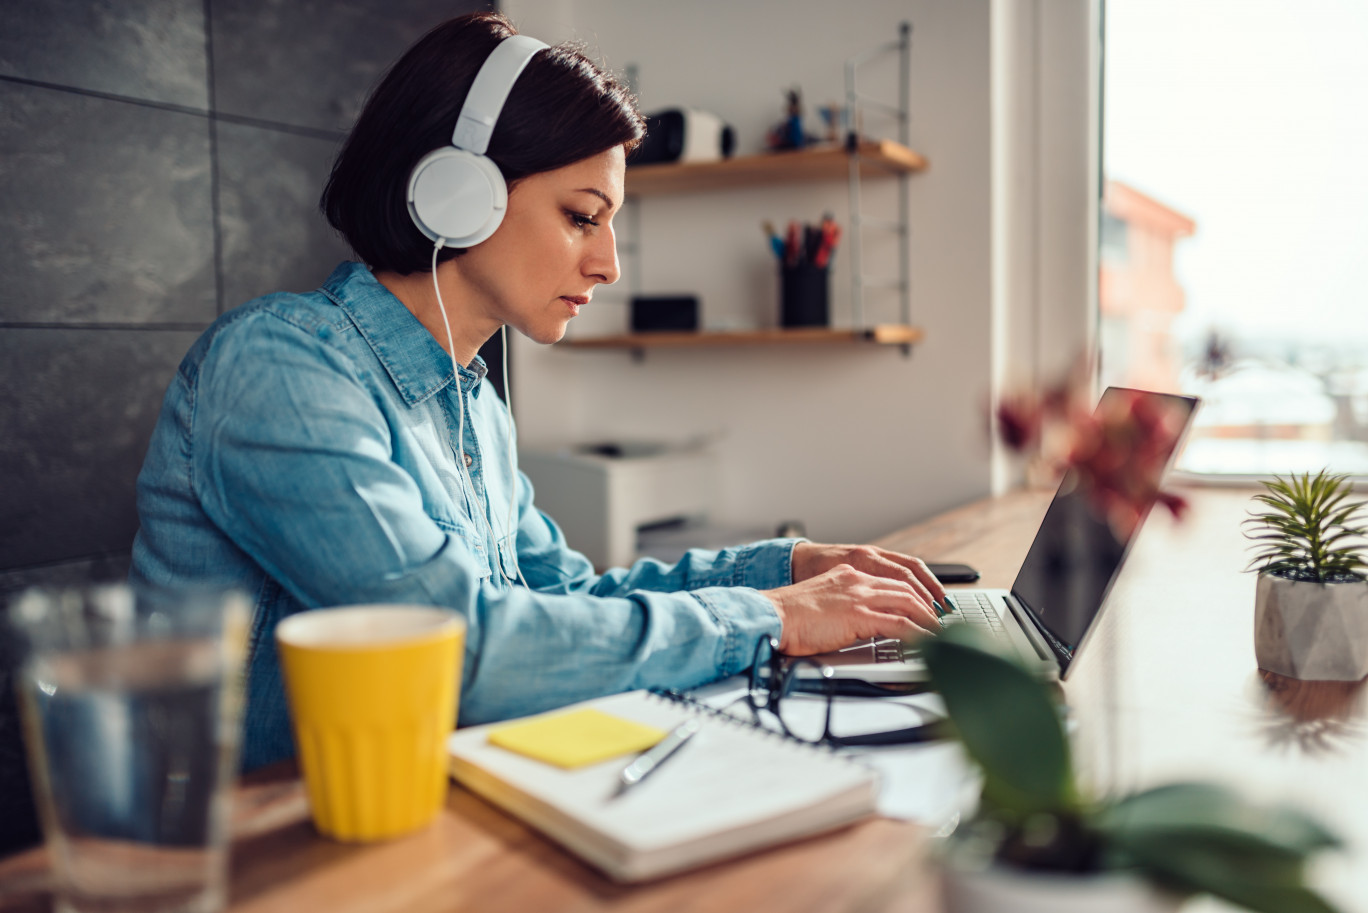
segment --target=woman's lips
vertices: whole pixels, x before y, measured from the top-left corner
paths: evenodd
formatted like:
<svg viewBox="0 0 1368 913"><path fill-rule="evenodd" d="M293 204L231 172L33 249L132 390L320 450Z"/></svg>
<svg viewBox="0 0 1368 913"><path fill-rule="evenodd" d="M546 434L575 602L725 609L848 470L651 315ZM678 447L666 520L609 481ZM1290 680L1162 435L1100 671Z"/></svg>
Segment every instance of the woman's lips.
<svg viewBox="0 0 1368 913"><path fill-rule="evenodd" d="M581 306L588 303L590 299L588 296L561 296L561 300L567 302L572 316L578 316Z"/></svg>

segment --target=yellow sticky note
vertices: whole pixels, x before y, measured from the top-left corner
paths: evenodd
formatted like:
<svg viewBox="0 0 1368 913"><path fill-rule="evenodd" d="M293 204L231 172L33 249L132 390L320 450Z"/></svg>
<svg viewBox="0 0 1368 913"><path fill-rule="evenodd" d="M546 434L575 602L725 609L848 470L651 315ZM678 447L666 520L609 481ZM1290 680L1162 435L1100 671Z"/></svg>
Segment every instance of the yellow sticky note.
<svg viewBox="0 0 1368 913"><path fill-rule="evenodd" d="M666 734L663 730L610 715L591 708L551 715L520 723L514 723L491 731L488 737L490 743L526 756L567 769L574 768L645 750L660 741Z"/></svg>

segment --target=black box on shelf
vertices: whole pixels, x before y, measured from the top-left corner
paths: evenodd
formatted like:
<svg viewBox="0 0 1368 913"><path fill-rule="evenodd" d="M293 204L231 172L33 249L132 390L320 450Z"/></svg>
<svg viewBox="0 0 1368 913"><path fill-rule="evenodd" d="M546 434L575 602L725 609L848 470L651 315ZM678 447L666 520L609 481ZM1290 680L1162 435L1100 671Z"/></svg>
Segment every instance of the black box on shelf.
<svg viewBox="0 0 1368 913"><path fill-rule="evenodd" d="M631 300L631 328L633 332L672 331L693 331L699 329L699 302L697 296L689 295L667 296L633 296Z"/></svg>

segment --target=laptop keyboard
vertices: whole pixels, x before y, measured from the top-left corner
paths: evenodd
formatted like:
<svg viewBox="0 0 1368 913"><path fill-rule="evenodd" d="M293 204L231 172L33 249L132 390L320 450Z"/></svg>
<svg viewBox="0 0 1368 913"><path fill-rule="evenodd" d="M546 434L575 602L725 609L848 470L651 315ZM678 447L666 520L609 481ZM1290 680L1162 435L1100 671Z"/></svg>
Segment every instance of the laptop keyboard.
<svg viewBox="0 0 1368 913"><path fill-rule="evenodd" d="M947 593L947 601L951 603L954 612L940 619L940 624L944 626L961 623L983 628L998 636L1004 633L1003 625L997 613L993 610L987 593L969 591Z"/></svg>

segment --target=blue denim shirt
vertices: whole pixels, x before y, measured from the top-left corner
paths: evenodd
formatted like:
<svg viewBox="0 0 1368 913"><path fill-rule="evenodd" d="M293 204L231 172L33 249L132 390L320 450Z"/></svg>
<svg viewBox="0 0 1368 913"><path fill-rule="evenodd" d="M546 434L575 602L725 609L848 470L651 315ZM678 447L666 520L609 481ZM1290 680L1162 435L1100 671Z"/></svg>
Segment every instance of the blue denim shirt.
<svg viewBox="0 0 1368 913"><path fill-rule="evenodd" d="M454 385L450 358L412 313L360 264L344 262L315 293L266 295L220 317L194 344L171 383L137 485L141 527L134 544L132 578L157 586L209 581L232 584L256 597L249 649L243 765L246 770L294 754L273 631L279 619L303 609L357 603L417 603L453 607L468 620L459 721L464 725L524 715L607 693L642 687L692 687L745 669L759 637L779 633L779 619L761 590L790 583L793 540L774 540L717 552L692 551L672 567L648 559L598 576L586 558L568 547L557 525L534 506L531 484L507 463L507 413L501 400L482 383L485 367L478 357ZM465 410L464 448L472 491L455 464L459 410ZM497 558L502 541L508 569L516 559L528 588L508 581ZM508 529L509 486L516 486L515 529Z"/></svg>

